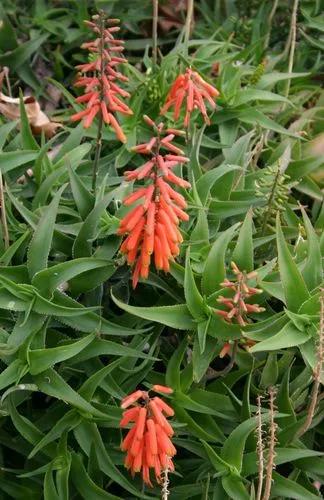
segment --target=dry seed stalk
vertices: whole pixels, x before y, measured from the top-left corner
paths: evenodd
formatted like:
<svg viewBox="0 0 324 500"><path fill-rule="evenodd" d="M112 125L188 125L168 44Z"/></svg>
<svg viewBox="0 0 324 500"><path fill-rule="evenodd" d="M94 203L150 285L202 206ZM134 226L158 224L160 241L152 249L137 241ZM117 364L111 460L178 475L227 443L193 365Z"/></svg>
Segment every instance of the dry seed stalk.
<svg viewBox="0 0 324 500"><path fill-rule="evenodd" d="M2 175L0 171L0 201L1 221L3 229L3 232L4 246L6 250L9 246L9 235L7 223L6 211L4 195L4 185Z"/></svg>
<svg viewBox="0 0 324 500"><path fill-rule="evenodd" d="M168 500L170 492L168 488L170 482L168 474L169 472L168 468L165 468L163 472L162 478L162 482L161 499L164 500Z"/></svg>
<svg viewBox="0 0 324 500"><path fill-rule="evenodd" d="M319 391L321 383L321 376L323 367L324 359L324 289L321 289L320 302L320 319L319 336L317 346L317 362L313 374L314 382L311 393L310 398L310 402L308 407L306 419L303 425L299 430L296 435L299 439L310 427L314 417L319 397Z"/></svg>
<svg viewBox="0 0 324 500"><path fill-rule="evenodd" d="M258 468L258 487L257 491L256 500L261 500L263 484L264 474L264 444L263 440L262 417L261 411L262 405L262 396L258 394L257 399L257 411L256 415L257 421L257 427L256 431L257 441L257 446Z"/></svg>
<svg viewBox="0 0 324 500"><path fill-rule="evenodd" d="M269 415L270 413L269 430L268 444L269 446L267 452L267 459L266 476L264 492L262 500L268 500L270 499L272 483L272 477L273 469L275 469L275 459L276 455L275 448L277 441L276 437L277 425L275 421L276 408L275 401L277 392L275 387L269 387Z"/></svg>

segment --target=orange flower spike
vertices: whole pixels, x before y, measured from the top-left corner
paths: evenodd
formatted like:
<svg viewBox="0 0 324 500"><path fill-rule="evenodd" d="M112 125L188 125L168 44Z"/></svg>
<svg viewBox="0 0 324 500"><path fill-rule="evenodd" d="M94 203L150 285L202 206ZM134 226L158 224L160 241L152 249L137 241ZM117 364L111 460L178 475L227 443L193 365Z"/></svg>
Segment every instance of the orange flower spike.
<svg viewBox="0 0 324 500"><path fill-rule="evenodd" d="M124 57L117 57L113 54L120 54L124 49L122 40L115 40L112 34L120 29L116 26L107 27L111 24L119 22L118 20L106 19L104 12L99 15L93 16L93 21L85 21L85 24L95 33L97 37L94 41L84 43L80 46L91 53L93 62L77 65L76 68L81 74L77 79L75 83L75 87L84 87L84 94L77 98L76 102L80 104L87 103L86 109L71 116L71 121L83 120L83 124L86 129L90 127L96 115L100 115L104 123L112 127L116 135L117 139L124 143L126 142L126 137L118 121L114 115L117 111L122 114L129 115L133 113L130 109L118 96L125 98L131 95L119 86L117 82L121 81L125 82L129 79L114 69L119 64L127 62Z"/></svg>
<svg viewBox="0 0 324 500"><path fill-rule="evenodd" d="M121 244L120 251L126 254L127 263L134 264L133 273L133 288L137 285L139 278L147 279L152 260L157 268L169 272L170 266L169 261L180 254L179 245L182 241L182 237L178 227L182 220L188 220L187 214L183 211L187 206L185 198L168 184L171 183L182 188L190 188L190 183L175 175L171 170L175 166L189 161L181 149L173 145L172 141L177 134L165 130L163 122L156 124L148 117L144 117L147 124L152 127L155 135L148 141L132 148L135 152L152 156L147 162L133 171L125 171L126 181L144 180L145 184L126 197L123 202L126 207L140 200L140 204L121 220L117 234L123 236L129 235ZM164 148L169 149L167 153L162 152Z"/></svg>
<svg viewBox="0 0 324 500"><path fill-rule="evenodd" d="M176 455L176 450L171 441L169 436L173 434L172 427L162 414L163 411L167 414L171 415L172 409L158 397L151 399L148 392L140 391L136 391L124 399L122 404L135 398L134 405L138 401L137 396L139 392L141 393L139 405L125 411L121 422L121 426L125 424L125 421L135 421L133 426L122 443L121 449L128 452L124 464L130 471L133 477L136 472L141 472L144 483L152 486L150 478L150 469L154 469L155 477L157 482L161 483L161 472L166 468L173 472L174 466L170 457ZM155 385L154 388L161 390L160 392L170 394L172 390L165 386ZM160 421L161 425L157 422L157 418ZM163 407L162 411L159 406Z"/></svg>
<svg viewBox="0 0 324 500"><path fill-rule="evenodd" d="M201 112L206 123L210 124L204 101L205 99L213 110L215 108L215 104L214 100L219 94L218 90L210 84L205 81L197 72L189 68L188 68L184 74L177 77L168 94L164 105L161 110L162 115L166 113L170 108L174 108L173 118L176 122L179 117L184 99L186 103L185 108L185 117L183 122L185 127L189 127L190 118L191 114L195 108L198 108Z"/></svg>

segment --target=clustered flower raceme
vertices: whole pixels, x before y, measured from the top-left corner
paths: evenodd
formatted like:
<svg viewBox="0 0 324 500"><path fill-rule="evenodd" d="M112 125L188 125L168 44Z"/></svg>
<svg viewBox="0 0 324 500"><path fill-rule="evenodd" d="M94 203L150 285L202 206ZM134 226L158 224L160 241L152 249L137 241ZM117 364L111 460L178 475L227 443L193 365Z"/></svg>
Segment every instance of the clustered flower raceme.
<svg viewBox="0 0 324 500"><path fill-rule="evenodd" d="M239 325L244 326L248 323L247 315L250 313L259 313L264 311L265 309L257 304L250 304L246 303L246 300L256 294L262 293L262 290L248 285L247 281L254 278L257 276L257 272L253 271L249 273L245 273L239 270L236 264L233 261L231 264L232 270L237 279L231 280L225 279L221 286L229 289L233 291L233 297L228 297L220 296L217 298L217 302L229 310L214 310L217 314L224 318L224 320L230 323L236 321Z"/></svg>
<svg viewBox="0 0 324 500"><path fill-rule="evenodd" d="M86 104L86 108L70 117L72 121L83 120L84 128L89 128L97 115L100 116L104 123L109 125L114 129L117 139L124 143L126 142L126 138L122 129L115 116L116 111L127 116L133 114L131 110L120 98L130 97L130 94L119 86L116 82L119 81L125 82L129 79L115 68L119 65L128 61L121 55L124 49L122 40L114 38L114 33L120 30L119 26L114 26L120 21L117 19L106 19L104 13L92 17L92 21L85 21L95 34L100 35L93 41L84 43L81 47L88 50L91 55L91 61L85 64L78 65L77 68L81 74L75 82L75 87L84 87L84 94L77 98L76 102L82 104Z"/></svg>
<svg viewBox="0 0 324 500"><path fill-rule="evenodd" d="M178 176L172 171L175 166L190 161L184 155L183 151L172 143L175 135L182 135L182 132L174 129L164 129L164 123L156 125L149 117L145 116L145 122L154 128L155 136L147 142L134 147L133 151L150 157L146 163L135 170L125 172L126 181L140 181L144 179L148 181L145 185L138 188L123 200L124 205L129 206L141 200L121 221L118 231L118 235L127 236L120 247L120 251L127 255L127 261L129 265L134 265L133 278L133 288L135 288L140 277L144 279L148 277L151 260L153 255L156 269L168 272L170 267L169 261L179 255L179 246L183 239L178 227L181 220L186 221L190 218L184 211L187 206L186 200L181 194L174 190L171 184L184 188L190 188L190 183Z"/></svg>
<svg viewBox="0 0 324 500"><path fill-rule="evenodd" d="M160 397L156 396L152 398L147 391L138 390L123 399L121 406L124 409L123 416L120 422L120 427L124 429L129 423L133 424L122 442L121 449L127 453L125 460L125 467L131 470L132 477L137 472L141 472L144 483L152 487L150 476L150 469L154 470L156 481L161 484L161 473L164 471L174 471L174 466L171 458L176 454L176 450L171 441L174 432L166 417L170 417L174 415L173 409L164 401ZM153 391L166 394L170 394L174 391L168 387L155 384L152 388Z"/></svg>
<svg viewBox="0 0 324 500"><path fill-rule="evenodd" d="M208 116L205 101L209 104L212 109L215 109L216 105L214 100L219 94L218 90L210 84L205 81L197 72L189 68L187 68L186 72L178 76L174 82L167 96L166 101L161 110L162 115L166 113L171 107L174 107L173 117L175 122L178 120L181 112L182 105L185 99L185 115L183 124L187 128L189 125L191 113L196 109L199 109L203 116L205 123L210 124L210 120Z"/></svg>

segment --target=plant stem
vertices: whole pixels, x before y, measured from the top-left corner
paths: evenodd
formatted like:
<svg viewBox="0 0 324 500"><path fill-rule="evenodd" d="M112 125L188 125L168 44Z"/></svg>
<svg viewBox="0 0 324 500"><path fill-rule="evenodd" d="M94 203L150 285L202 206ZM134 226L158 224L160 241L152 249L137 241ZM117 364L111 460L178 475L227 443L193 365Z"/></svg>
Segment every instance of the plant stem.
<svg viewBox="0 0 324 500"><path fill-rule="evenodd" d="M272 22L276 11L277 10L278 2L280 0L274 0L274 1L270 14L269 13L268 24L269 28L266 36L265 43L264 48L265 46L265 51L268 48L270 40L272 26Z"/></svg>
<svg viewBox="0 0 324 500"><path fill-rule="evenodd" d="M265 213L261 230L261 236L264 236L266 230L267 224L271 209L273 200L275 195L277 184L279 179L280 171L280 165L278 165L278 169L274 180L270 194L267 205L267 209Z"/></svg>
<svg viewBox="0 0 324 500"><path fill-rule="evenodd" d="M187 10L187 14L185 26L184 43L184 53L187 58L188 55L188 47L190 36L191 29L193 17L194 5L194 0L188 0Z"/></svg>
<svg viewBox="0 0 324 500"><path fill-rule="evenodd" d="M152 33L152 54L153 66L156 67L157 65L157 60L158 40L158 35L157 31L158 25L158 11L159 1L157 0L153 0L153 12Z"/></svg>
<svg viewBox="0 0 324 500"><path fill-rule="evenodd" d="M319 398L319 391L321 383L321 378L323 366L324 358L324 289L321 289L320 304L320 321L319 336L317 350L317 362L313 373L314 381L311 393L309 406L308 407L306 419L303 425L299 430L296 435L297 438L300 438L310 427L313 420Z"/></svg>
<svg viewBox="0 0 324 500"><path fill-rule="evenodd" d="M101 112L99 116L96 143L95 159L94 157L92 180L92 189L95 194L98 172L98 168L101 151L102 145L102 136L103 120ZM100 76L99 74L102 83L102 78L104 73L104 61L103 52L105 40L104 41L105 18L104 12L100 12L100 35L101 39L100 44ZM103 90L103 82L101 85L101 94L100 99L104 100L105 98Z"/></svg>
<svg viewBox="0 0 324 500"><path fill-rule="evenodd" d="M0 201L1 217L1 221L3 229L3 232L4 246L6 250L9 246L9 235L7 223L6 212L4 194L4 186L3 181L2 174L0 171Z"/></svg>
<svg viewBox="0 0 324 500"><path fill-rule="evenodd" d="M5 77L7 88L8 93L9 97L12 97L11 84L10 85L9 72L9 68L5 66L3 69L3 70Z"/></svg>
<svg viewBox="0 0 324 500"><path fill-rule="evenodd" d="M287 72L291 73L293 69L294 59L296 44L296 38L297 26L296 28L297 20L297 15L299 0L294 0L293 8L292 12L290 28L289 36L287 41L287 45L285 50L289 51L289 56ZM291 78L289 78L286 83L286 87L284 93L284 97L288 98L290 89L291 82ZM282 110L285 106L285 102L283 104Z"/></svg>
<svg viewBox="0 0 324 500"><path fill-rule="evenodd" d="M161 500L168 500L169 496L169 492L170 493L168 488L169 482L168 472L168 468L165 468L163 472L163 478L161 496Z"/></svg>
<svg viewBox="0 0 324 500"><path fill-rule="evenodd" d="M269 389L270 403L270 408L269 437L269 447L267 457L266 477L264 493L262 499L263 500L268 500L270 499L272 483L272 474L275 467L275 460L276 452L275 454L276 437L277 425L275 421L275 404L276 390L273 386Z"/></svg>
<svg viewBox="0 0 324 500"><path fill-rule="evenodd" d="M264 472L264 449L262 432L262 428L261 399L262 399L259 394L257 397L257 415L256 413L257 421L257 445L258 467L258 486L257 491L256 500L261 500L262 490L263 486Z"/></svg>

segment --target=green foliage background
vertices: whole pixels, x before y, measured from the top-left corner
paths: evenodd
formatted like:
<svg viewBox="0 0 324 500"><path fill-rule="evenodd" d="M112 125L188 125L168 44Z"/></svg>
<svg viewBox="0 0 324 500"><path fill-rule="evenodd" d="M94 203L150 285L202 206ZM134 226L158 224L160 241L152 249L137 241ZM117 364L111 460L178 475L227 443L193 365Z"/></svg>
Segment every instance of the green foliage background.
<svg viewBox="0 0 324 500"><path fill-rule="evenodd" d="M320 298L322 281L323 223L323 141L324 96L321 87L324 20L322 2L299 0L297 24L297 43L292 72L288 74L292 1L279 0L271 25L269 21L274 2L203 0L196 2L196 20L189 47L189 61L222 92L208 129L197 116L186 152L192 158L185 175L193 185L188 195L190 222L183 224L184 242L180 258L172 265L170 276L152 271L148 280L131 290L129 269L118 252L120 238L115 235L122 214L121 201L128 188L123 182L123 170L138 166L140 160L129 149L148 137L141 117L145 113L155 118L174 77L185 67L183 41L178 27L160 35L159 45L162 55L158 69L151 67L151 2L147 0L119 1L2 1L0 8L0 65L8 66L15 96L20 88L31 90L43 103L53 101L53 88L63 95L52 116L63 120L64 126L53 139L34 138L22 108L21 128L3 118L0 127L0 167L5 183L5 200L10 241L8 250L0 238L0 468L0 497L35 500L160 498L160 488L144 489L139 478L132 479L122 467L119 399L136 388L164 382L176 391L170 400L175 410L176 473L170 476L170 499L256 499L258 471L256 448L256 397L263 394L264 429L269 418L268 388L276 386L277 423L276 454L271 498L321 499L314 482L324 483L323 438L324 398L318 397L313 420L307 432L300 434L306 419L320 348ZM95 123L88 131L69 122L71 108L78 109L71 94L76 65L86 57L79 47L89 35L83 23L98 7L106 10L112 17L121 17L129 64L125 70L130 78L132 116L122 120L128 143L120 146L109 129L105 129L97 193L91 193L91 173L96 133ZM256 299L266 310L245 327L226 323L214 313L217 296L225 293L220 284L228 276L232 259L244 271L258 270L257 285L264 291ZM217 357L225 342L241 340L232 370L217 376L230 361ZM247 339L257 342L247 351L243 346ZM24 175L31 167L34 176Z"/></svg>

